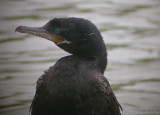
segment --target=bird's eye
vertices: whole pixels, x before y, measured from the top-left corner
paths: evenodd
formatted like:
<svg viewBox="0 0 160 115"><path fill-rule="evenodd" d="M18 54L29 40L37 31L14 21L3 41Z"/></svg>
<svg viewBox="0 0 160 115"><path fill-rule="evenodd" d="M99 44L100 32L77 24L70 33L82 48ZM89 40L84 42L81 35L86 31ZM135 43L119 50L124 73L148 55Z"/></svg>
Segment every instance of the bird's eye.
<svg viewBox="0 0 160 115"><path fill-rule="evenodd" d="M55 29L54 32L55 35L59 35L60 34L60 30L59 29Z"/></svg>

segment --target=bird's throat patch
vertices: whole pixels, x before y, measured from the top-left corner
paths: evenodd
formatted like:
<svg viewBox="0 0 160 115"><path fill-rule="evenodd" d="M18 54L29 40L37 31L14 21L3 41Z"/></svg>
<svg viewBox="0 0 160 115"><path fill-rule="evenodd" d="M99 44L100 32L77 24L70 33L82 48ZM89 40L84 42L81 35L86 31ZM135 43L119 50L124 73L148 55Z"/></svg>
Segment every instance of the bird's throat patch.
<svg viewBox="0 0 160 115"><path fill-rule="evenodd" d="M54 36L53 38L53 42L56 44L66 41L65 40L63 37L59 36Z"/></svg>

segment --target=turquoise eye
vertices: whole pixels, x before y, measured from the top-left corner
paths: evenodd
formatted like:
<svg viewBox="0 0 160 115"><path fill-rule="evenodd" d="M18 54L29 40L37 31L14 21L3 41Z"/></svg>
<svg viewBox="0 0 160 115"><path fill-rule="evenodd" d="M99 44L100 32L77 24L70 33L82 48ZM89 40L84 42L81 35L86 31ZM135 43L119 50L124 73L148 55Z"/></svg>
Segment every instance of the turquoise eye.
<svg viewBox="0 0 160 115"><path fill-rule="evenodd" d="M59 35L60 34L60 30L59 29L55 29L54 32L55 35Z"/></svg>

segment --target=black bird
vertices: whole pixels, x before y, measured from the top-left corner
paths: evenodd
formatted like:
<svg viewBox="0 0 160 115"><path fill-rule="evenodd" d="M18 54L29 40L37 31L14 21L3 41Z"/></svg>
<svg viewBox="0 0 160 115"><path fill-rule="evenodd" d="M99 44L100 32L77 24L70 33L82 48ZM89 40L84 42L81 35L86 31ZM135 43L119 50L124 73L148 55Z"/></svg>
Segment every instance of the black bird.
<svg viewBox="0 0 160 115"><path fill-rule="evenodd" d="M56 64L51 67L38 79L37 83L37 87L35 95L31 105L31 115L120 115L120 109L122 109L115 96L108 81L104 76L104 72L107 64L107 57L106 48L104 42L100 33L95 25L86 19L78 18L70 17L72 18L55 18L51 20L45 25L42 27L32 27L20 26L15 29L21 33L26 33L32 35L38 36L49 40L55 43L59 47L73 55L63 57L56 62Z"/></svg>

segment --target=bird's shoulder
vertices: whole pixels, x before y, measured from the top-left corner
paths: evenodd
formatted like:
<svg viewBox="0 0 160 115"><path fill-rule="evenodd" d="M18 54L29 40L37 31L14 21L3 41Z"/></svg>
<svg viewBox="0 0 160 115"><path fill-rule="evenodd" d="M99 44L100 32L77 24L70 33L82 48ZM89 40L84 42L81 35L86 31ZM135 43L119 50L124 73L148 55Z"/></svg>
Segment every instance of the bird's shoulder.
<svg viewBox="0 0 160 115"><path fill-rule="evenodd" d="M40 93L43 88L43 84L47 75L47 74L49 70L50 69L46 70L45 70L43 74L39 77L36 83L36 93Z"/></svg>
<svg viewBox="0 0 160 115"><path fill-rule="evenodd" d="M96 88L97 88L103 93L109 95L112 93L112 90L110 85L108 81L104 75L100 74L94 74L93 76L94 80L95 84L94 82Z"/></svg>
<svg viewBox="0 0 160 115"><path fill-rule="evenodd" d="M47 81L51 81L49 82L50 84L52 80L53 84L55 79L55 83L57 79L63 78L69 76L73 76L77 73L76 69L77 71L76 67L77 69L76 65L78 65L73 62L76 60L72 59L73 58L69 56L65 56L67 57L64 57L60 59L52 66L48 69L44 71L44 72L38 79L36 83L37 84L36 87L36 91L37 93L41 93L43 89L44 88Z"/></svg>
<svg viewBox="0 0 160 115"><path fill-rule="evenodd" d="M94 77L94 83L95 81L94 86L98 91L98 92L102 94L102 96L106 101L108 103L113 106L118 106L119 108L119 109L123 110L121 106L116 98L115 94L114 94L110 84L109 83L105 76L101 74L94 74L93 79Z"/></svg>

